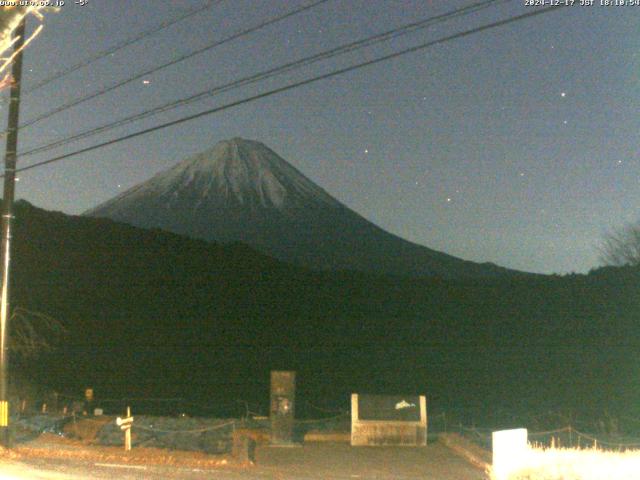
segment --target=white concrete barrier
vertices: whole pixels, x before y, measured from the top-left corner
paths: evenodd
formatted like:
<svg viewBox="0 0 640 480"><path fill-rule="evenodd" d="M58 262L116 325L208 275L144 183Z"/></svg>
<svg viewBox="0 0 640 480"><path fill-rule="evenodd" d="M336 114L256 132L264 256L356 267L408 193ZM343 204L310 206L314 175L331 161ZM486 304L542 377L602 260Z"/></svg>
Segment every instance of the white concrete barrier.
<svg viewBox="0 0 640 480"><path fill-rule="evenodd" d="M494 480L508 480L510 474L526 463L526 458L528 450L528 436L527 429L522 428L518 429L496 431L492 433L492 457Z"/></svg>

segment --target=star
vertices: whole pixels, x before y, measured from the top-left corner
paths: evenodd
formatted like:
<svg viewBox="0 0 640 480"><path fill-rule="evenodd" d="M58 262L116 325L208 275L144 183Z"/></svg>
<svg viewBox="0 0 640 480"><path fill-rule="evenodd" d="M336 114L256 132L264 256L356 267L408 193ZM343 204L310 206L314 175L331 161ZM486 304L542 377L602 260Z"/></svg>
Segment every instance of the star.
<svg viewBox="0 0 640 480"><path fill-rule="evenodd" d="M452 200L449 196L446 200L447 203L450 203Z"/></svg>
<svg viewBox="0 0 640 480"><path fill-rule="evenodd" d="M141 82L145 85L149 85L151 83L150 80L144 80Z"/></svg>
<svg viewBox="0 0 640 480"><path fill-rule="evenodd" d="M560 96L564 98L565 96L566 98L566 92L561 92Z"/></svg>
<svg viewBox="0 0 640 480"><path fill-rule="evenodd" d="M367 150L366 148L364 151L365 154L368 154L369 152L368 148Z"/></svg>

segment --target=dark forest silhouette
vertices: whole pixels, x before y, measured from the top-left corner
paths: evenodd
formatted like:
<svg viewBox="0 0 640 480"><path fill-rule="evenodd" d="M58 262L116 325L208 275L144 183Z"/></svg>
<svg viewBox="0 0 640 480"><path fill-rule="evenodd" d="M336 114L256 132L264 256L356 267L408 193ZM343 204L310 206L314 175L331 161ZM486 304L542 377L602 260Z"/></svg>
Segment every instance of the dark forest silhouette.
<svg viewBox="0 0 640 480"><path fill-rule="evenodd" d="M343 405L351 392L396 393L427 393L431 407L453 411L478 419L503 411L516 412L565 408L589 414L605 410L637 415L639 361L640 269L604 267L586 275L546 276L458 281L377 276L351 272L316 272L281 263L240 244L221 246L155 230L147 231L107 220L72 216L41 210L20 201L16 213L13 304L61 320L68 331L60 348L36 362L24 363L23 373L61 392L74 393L91 384L101 396L181 396L216 407L240 399L263 403L267 397L270 368L298 370L300 397L326 405Z"/></svg>

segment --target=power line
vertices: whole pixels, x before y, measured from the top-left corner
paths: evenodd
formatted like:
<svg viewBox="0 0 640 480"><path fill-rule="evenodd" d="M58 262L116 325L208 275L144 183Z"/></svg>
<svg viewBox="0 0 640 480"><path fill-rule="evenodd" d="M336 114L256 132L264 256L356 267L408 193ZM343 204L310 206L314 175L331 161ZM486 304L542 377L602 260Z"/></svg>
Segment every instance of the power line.
<svg viewBox="0 0 640 480"><path fill-rule="evenodd" d="M135 138L156 131L209 115L267 97L350 72L359 69L422 50L454 40L536 16L558 10L563 7L547 7L471 29L389 54L314 77L293 83L217 107L179 119L152 127L88 147L84 148L27 166L15 170L19 172L29 170L56 162L75 156Z"/></svg>
<svg viewBox="0 0 640 480"><path fill-rule="evenodd" d="M56 72L40 81L25 91L23 95L31 93L54 81L64 77L101 59L155 34L169 27L194 16L222 2L224 0L209 0L204 6L188 11L172 19L163 22L157 26L143 32L133 37L123 41L106 50L98 52L82 61L64 69Z"/></svg>
<svg viewBox="0 0 640 480"><path fill-rule="evenodd" d="M241 31L185 55L183 55L169 62L140 73L95 92L71 101L42 114L20 125L20 128L26 128L54 115L85 102L110 92L135 81L186 60L224 44L252 33L256 31L325 3L330 0L318 0L310 4L293 10L263 22L253 27Z"/></svg>
<svg viewBox="0 0 640 480"><path fill-rule="evenodd" d="M251 84L324 60L393 39L450 19L476 12L489 7L497 3L504 3L510 0L485 0L449 12L411 23L328 50L237 80L198 93L179 100L173 101L146 111L78 133L70 137L64 138L32 149L21 153L21 157L43 152L64 145L152 116L156 114L187 105L203 98L213 96L234 89Z"/></svg>

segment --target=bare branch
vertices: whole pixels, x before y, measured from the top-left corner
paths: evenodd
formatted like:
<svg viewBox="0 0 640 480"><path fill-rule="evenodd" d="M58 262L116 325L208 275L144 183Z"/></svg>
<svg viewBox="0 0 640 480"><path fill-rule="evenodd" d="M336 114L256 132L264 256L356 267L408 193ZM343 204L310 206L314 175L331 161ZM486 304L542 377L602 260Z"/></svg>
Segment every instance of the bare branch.
<svg viewBox="0 0 640 480"><path fill-rule="evenodd" d="M58 344L60 340L67 332L65 326L58 320L48 315L39 312L35 312L22 307L18 307L13 310L11 317L10 349L21 358L28 358L36 356L41 353L52 350Z"/></svg>
<svg viewBox="0 0 640 480"><path fill-rule="evenodd" d="M624 266L628 265L635 266L640 265L640 223L636 224L630 224L606 234L604 239L599 248L600 258L603 264L614 266Z"/></svg>

